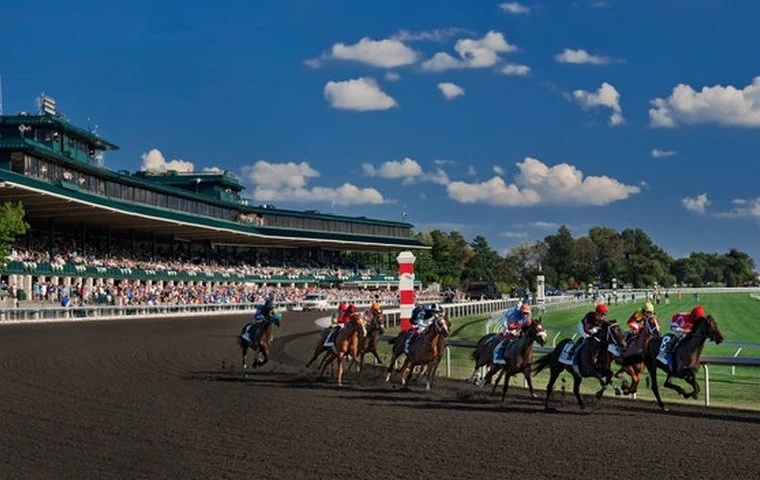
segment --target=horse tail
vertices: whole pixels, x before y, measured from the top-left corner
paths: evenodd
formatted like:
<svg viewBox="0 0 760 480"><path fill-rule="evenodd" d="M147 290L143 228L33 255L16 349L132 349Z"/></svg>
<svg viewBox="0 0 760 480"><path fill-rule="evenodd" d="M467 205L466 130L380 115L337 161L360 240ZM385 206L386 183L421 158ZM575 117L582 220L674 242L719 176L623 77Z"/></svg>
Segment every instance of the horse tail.
<svg viewBox="0 0 760 480"><path fill-rule="evenodd" d="M477 361L479 357L479 352L477 348L472 350L471 356L472 360Z"/></svg>
<svg viewBox="0 0 760 480"><path fill-rule="evenodd" d="M537 359L533 361L532 372L534 374L538 374L548 366L551 364L551 353Z"/></svg>

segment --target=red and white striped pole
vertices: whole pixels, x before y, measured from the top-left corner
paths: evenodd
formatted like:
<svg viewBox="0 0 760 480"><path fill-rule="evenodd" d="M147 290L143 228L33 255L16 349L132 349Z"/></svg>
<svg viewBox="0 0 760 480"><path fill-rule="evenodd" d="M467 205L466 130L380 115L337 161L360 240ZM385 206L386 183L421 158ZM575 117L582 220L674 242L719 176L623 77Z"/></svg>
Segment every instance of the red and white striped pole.
<svg viewBox="0 0 760 480"><path fill-rule="evenodd" d="M403 251L398 255L397 260L399 267L399 288L400 310L400 327L403 332L411 327L410 318L415 303L414 290L414 263L416 258L411 251Z"/></svg>

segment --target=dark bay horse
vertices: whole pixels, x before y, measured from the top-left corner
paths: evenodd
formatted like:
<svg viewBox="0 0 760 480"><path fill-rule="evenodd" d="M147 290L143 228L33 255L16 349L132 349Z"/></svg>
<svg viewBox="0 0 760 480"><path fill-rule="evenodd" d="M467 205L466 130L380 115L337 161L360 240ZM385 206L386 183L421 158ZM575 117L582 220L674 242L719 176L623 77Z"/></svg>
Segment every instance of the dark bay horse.
<svg viewBox="0 0 760 480"><path fill-rule="evenodd" d="M722 343L724 338L714 318L708 315L694 320L692 331L684 336L682 340L678 343L672 353L672 361L669 366L658 359L661 345L667 336L654 339L649 343L644 355L644 361L651 378L651 387L659 407L664 411L669 411L662 402L657 381L657 369L662 369L667 375L663 386L675 390L684 398L697 398L700 389L697 379L697 373L700 367L700 356L707 338L718 344ZM673 377L685 380L692 388L692 392L686 392L682 387L672 383Z"/></svg>
<svg viewBox="0 0 760 480"><path fill-rule="evenodd" d="M560 359L565 349L572 340L566 339L559 343L553 351L534 362L533 373L537 373L550 366L550 376L546 392L545 408L550 411L549 402L555 383L561 372L566 371L572 374L574 381L573 390L580 409L586 409L580 393L580 387L583 377L593 377L598 379L602 388L596 394L596 398L601 398L605 389L611 382L613 373L610 368L613 356L609 351L610 345L620 348L625 348L625 335L615 320L607 323L594 334L586 338L585 342L577 349L575 365L565 363Z"/></svg>
<svg viewBox="0 0 760 480"><path fill-rule="evenodd" d="M392 354L387 371L386 382L390 381L396 359L405 354L406 358L400 370L402 385L406 386L412 374L414 367L419 365L425 367L426 391L430 391L432 379L435 375L439 363L445 351L446 345L445 340L450 332L450 321L442 314L437 314L425 330L414 338L408 355L405 350L407 340L412 334L411 329L403 332L388 342L392 345Z"/></svg>
<svg viewBox="0 0 760 480"><path fill-rule="evenodd" d="M243 375L247 377L248 373L247 362L247 354L249 349L253 352L252 367L257 368L262 366L268 362L270 349L273 337L273 325L280 326L281 316L280 312L275 312L270 319L265 318L257 323L253 324L246 324L238 337L238 344L242 353L243 370L242 371ZM249 339L246 339L246 330Z"/></svg>
<svg viewBox="0 0 760 480"><path fill-rule="evenodd" d="M523 327L521 336L510 343L504 350L503 354L504 364L492 364L484 379L479 384L481 387L489 383L496 372L504 373L505 378L502 393L501 401L504 401L509 385L510 378L516 374L522 373L526 380L531 397L536 397L533 388L531 376L531 371L533 360L533 343L538 342L542 347L545 343L546 339L546 332L540 318Z"/></svg>
<svg viewBox="0 0 760 480"><path fill-rule="evenodd" d="M368 321L367 324L366 335L363 337L359 347L360 355L359 370L363 369L365 355L369 353L373 355L378 365L383 363L379 356L377 349L379 339L379 335L383 334L385 330L384 314L380 311L367 310L364 315Z"/></svg>
<svg viewBox="0 0 760 480"><path fill-rule="evenodd" d="M359 314L353 314L350 319L337 333L334 339L334 345L330 347L325 346L325 337L329 332L323 333L317 342L313 356L306 366L308 367L321 355L326 352L326 354L321 363L319 376L323 377L325 369L332 361L337 361L337 384L342 387L343 367L343 360L347 355L351 357L354 363L359 364L359 358L358 357L360 340L366 335L366 326L364 317Z"/></svg>
<svg viewBox="0 0 760 480"><path fill-rule="evenodd" d="M633 335L628 339L626 348L618 361L622 366L614 375L614 377L622 380L622 392L627 395L636 393L645 368L644 358L644 354L650 342L654 339L660 337L661 333L659 320L653 315L644 320L644 323L639 332ZM626 379L621 377L627 373L631 380L630 385Z"/></svg>

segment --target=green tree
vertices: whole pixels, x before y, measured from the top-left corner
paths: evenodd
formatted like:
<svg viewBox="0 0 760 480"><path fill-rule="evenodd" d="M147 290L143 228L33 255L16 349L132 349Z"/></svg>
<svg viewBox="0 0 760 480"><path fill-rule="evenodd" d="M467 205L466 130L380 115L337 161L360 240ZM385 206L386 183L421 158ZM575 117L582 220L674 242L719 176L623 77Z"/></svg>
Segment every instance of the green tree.
<svg viewBox="0 0 760 480"><path fill-rule="evenodd" d="M558 234L547 236L544 241L548 248L548 252L545 264L547 268L555 271L557 276L555 282L566 282L573 274L573 266L577 264L576 249L575 241L569 229L563 224L558 230Z"/></svg>
<svg viewBox="0 0 760 480"><path fill-rule="evenodd" d="M3 263L11 252L11 247L16 238L26 233L29 229L29 225L24 219L25 213L22 203L17 203L5 202L0 207L0 257Z"/></svg>
<svg viewBox="0 0 760 480"><path fill-rule="evenodd" d="M477 235L470 244L472 251L472 255L467 263L463 272L463 280L470 281L499 281L499 267L502 259L497 252L490 247L485 237Z"/></svg>

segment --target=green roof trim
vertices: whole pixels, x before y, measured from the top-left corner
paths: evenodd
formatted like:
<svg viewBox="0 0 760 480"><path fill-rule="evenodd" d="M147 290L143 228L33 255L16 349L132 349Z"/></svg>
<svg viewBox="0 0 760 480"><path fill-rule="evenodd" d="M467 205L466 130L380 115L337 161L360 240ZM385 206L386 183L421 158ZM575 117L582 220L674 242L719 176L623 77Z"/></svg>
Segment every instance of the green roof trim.
<svg viewBox="0 0 760 480"><path fill-rule="evenodd" d="M58 126L62 131L70 133L77 137L85 139L96 147L103 150L118 150L118 146L105 140L98 135L74 125L63 118L58 116L48 115L15 115L11 116L0 116L0 123L11 125L52 126Z"/></svg>

